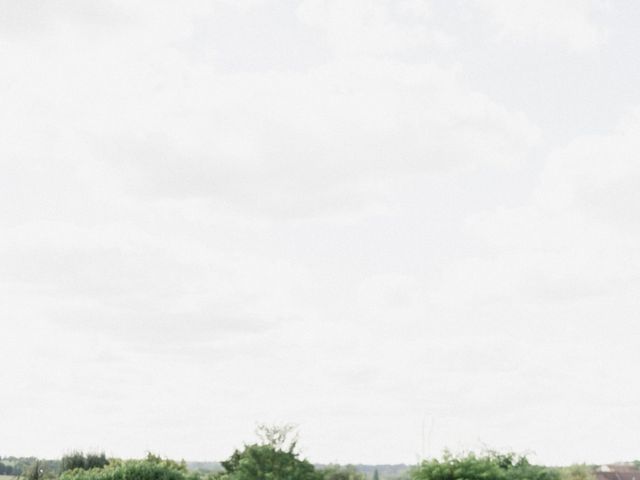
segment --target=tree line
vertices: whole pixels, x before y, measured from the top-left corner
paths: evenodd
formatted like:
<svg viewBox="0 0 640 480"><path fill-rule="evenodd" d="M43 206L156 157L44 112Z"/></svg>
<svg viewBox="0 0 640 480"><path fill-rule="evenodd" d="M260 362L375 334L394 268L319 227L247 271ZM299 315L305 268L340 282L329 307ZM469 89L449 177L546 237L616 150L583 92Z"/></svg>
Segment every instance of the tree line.
<svg viewBox="0 0 640 480"><path fill-rule="evenodd" d="M381 478L377 470L368 476L351 466L341 466L333 465L318 467L301 457L297 450L297 439L291 427L273 427L263 426L258 429L258 441L235 450L227 460L221 462L221 470L213 472L191 471L184 461L178 462L150 454L145 459L133 460L108 459L104 453L70 452L58 462L35 460L21 472L15 472L15 462L1 464L0 475L19 475L24 480L369 480L385 480L391 477ZM526 456L488 451L481 454L469 453L455 455L446 451L441 459L428 459L409 469L395 480L595 480L595 468L585 465L576 465L569 467L547 467L530 463ZM640 462L636 466L640 475Z"/></svg>

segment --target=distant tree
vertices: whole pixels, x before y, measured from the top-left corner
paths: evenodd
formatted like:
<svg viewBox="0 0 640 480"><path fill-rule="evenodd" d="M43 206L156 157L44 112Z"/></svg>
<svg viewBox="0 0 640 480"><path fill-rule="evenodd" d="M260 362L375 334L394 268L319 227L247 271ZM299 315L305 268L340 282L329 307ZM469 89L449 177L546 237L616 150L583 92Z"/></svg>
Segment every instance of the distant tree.
<svg viewBox="0 0 640 480"><path fill-rule="evenodd" d="M86 469L85 457L83 453L78 451L74 451L64 455L61 460L61 470L62 472L70 470L79 469Z"/></svg>
<svg viewBox="0 0 640 480"><path fill-rule="evenodd" d="M373 476L373 480L379 480L379 474L377 469L375 469L374 472Z"/></svg>
<svg viewBox="0 0 640 480"><path fill-rule="evenodd" d="M319 472L323 480L366 480L366 475L363 473L357 471L355 467L350 465L346 466L330 465L318 471Z"/></svg>
<svg viewBox="0 0 640 480"><path fill-rule="evenodd" d="M11 465L7 465L2 462L0 462L0 475L13 475L13 468Z"/></svg>
<svg viewBox="0 0 640 480"><path fill-rule="evenodd" d="M2 462L0 462L0 465L4 465L4 467L0 466L0 471L3 471L2 475L17 476L21 476L37 459L34 457L17 457L10 456L6 457L2 457Z"/></svg>
<svg viewBox="0 0 640 480"><path fill-rule="evenodd" d="M530 464L525 456L519 456L513 453L501 454L494 452L488 452L483 455L477 456L472 453L461 456L455 456L446 451L441 462L436 459L424 461L412 471L411 476L412 480L560 480L560 475L557 470Z"/></svg>
<svg viewBox="0 0 640 480"><path fill-rule="evenodd" d="M463 457L455 457L446 451L442 461L435 459L423 461L412 473L412 480L504 480L504 474L497 462L487 458L477 458L474 454L470 454Z"/></svg>
<svg viewBox="0 0 640 480"><path fill-rule="evenodd" d="M101 468L105 467L108 463L108 461L104 452L99 453L87 453L85 460L85 468L88 469L97 468Z"/></svg>
<svg viewBox="0 0 640 480"><path fill-rule="evenodd" d="M80 469L86 470L94 468L102 468L107 465L108 461L104 452L100 453L89 453L85 455L83 452L75 451L62 456L60 471L64 472L69 470Z"/></svg>
<svg viewBox="0 0 640 480"><path fill-rule="evenodd" d="M293 451L298 443L298 436L295 425L291 424L275 425L260 424L256 429L256 433L262 445L268 445L278 450L284 450Z"/></svg>
<svg viewBox="0 0 640 480"><path fill-rule="evenodd" d="M45 480L50 479L55 477L55 476L45 461L40 460L36 459L28 468L26 468L22 475L26 480Z"/></svg>
<svg viewBox="0 0 640 480"><path fill-rule="evenodd" d="M227 461L221 462L225 472L217 476L222 480L322 480L321 474L316 471L313 465L306 460L300 459L295 451L297 443L297 438L291 425L267 427L261 424L257 432L261 442L245 446L242 450L236 450Z"/></svg>
<svg viewBox="0 0 640 480"><path fill-rule="evenodd" d="M180 463L150 454L143 460L111 460L104 468L80 469L69 470L61 473L60 480L197 480L197 476L188 473L185 462Z"/></svg>

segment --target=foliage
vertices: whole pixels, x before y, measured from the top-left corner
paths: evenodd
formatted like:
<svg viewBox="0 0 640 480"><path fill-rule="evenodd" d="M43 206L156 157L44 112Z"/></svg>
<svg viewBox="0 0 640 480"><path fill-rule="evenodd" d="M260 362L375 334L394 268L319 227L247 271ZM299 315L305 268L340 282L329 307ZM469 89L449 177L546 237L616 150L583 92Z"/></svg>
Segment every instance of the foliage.
<svg viewBox="0 0 640 480"><path fill-rule="evenodd" d="M188 474L185 462L180 463L150 454L143 460L112 460L107 465L102 468L92 468L87 470L81 469L67 470L61 474L60 480L194 480L198 477Z"/></svg>
<svg viewBox="0 0 640 480"><path fill-rule="evenodd" d="M27 468L24 471L22 475L26 480L45 480L50 479L55 477L54 473L50 467L47 462L37 459Z"/></svg>
<svg viewBox="0 0 640 480"><path fill-rule="evenodd" d="M13 465L0 462L0 475L7 475L9 476L13 475L17 475L20 473Z"/></svg>
<svg viewBox="0 0 640 480"><path fill-rule="evenodd" d="M222 463L226 473L220 477L226 480L321 480L321 476L316 472L314 466L305 460L300 460L297 454L291 451L279 450L270 445L248 444L242 451L236 450L228 460Z"/></svg>
<svg viewBox="0 0 640 480"><path fill-rule="evenodd" d="M513 453L501 454L494 452L488 452L480 456L471 453L461 456L455 456L446 451L442 461L436 459L424 461L412 471L411 480L560 480L560 476L557 470L530 464L525 456L519 456Z"/></svg>
<svg viewBox="0 0 640 480"><path fill-rule="evenodd" d="M101 453L87 453L85 461L85 466L87 469L96 468L102 468L108 464L105 453L103 452Z"/></svg>
<svg viewBox="0 0 640 480"><path fill-rule="evenodd" d="M298 437L295 429L295 425L290 424L278 425L273 425L259 424L256 430L256 433L262 445L268 445L277 450L282 450L293 451L297 445Z"/></svg>
<svg viewBox="0 0 640 480"><path fill-rule="evenodd" d="M102 468L107 465L108 462L104 453L90 453L86 455L83 452L75 451L63 456L61 462L61 470L62 472L70 470L79 469L87 470L94 468Z"/></svg>
<svg viewBox="0 0 640 480"><path fill-rule="evenodd" d="M228 460L221 462L225 472L216 476L221 480L322 480L322 476L316 471L313 465L306 460L299 459L295 450L297 439L294 434L292 439L293 426L287 425L280 427L268 427L263 425L258 428L258 433L261 443L247 445L241 450L235 450Z"/></svg>
<svg viewBox="0 0 640 480"><path fill-rule="evenodd" d="M187 461L186 465L189 471L196 472L205 476L222 470L222 466L219 462L209 461Z"/></svg>
<svg viewBox="0 0 640 480"><path fill-rule="evenodd" d="M57 461L45 460L40 460L35 457L19 457L9 456L0 458L0 474L5 475L12 475L19 476L24 473L37 461L44 463L47 470L52 472L57 470Z"/></svg>
<svg viewBox="0 0 640 480"><path fill-rule="evenodd" d="M362 473L357 471L355 467L350 465L349 466L329 465L319 471L320 475L323 480L366 480L366 475ZM376 478L374 474L374 479Z"/></svg>
<svg viewBox="0 0 640 480"><path fill-rule="evenodd" d="M5 466L3 467L4 472L0 471L0 475L7 475L20 476L24 477L29 469L38 461L42 470L50 476L59 471L60 461L58 460L53 460L39 459L35 457L24 457L6 456L4 457L0 457L0 464Z"/></svg>
<svg viewBox="0 0 640 480"><path fill-rule="evenodd" d="M71 452L71 453L64 455L61 460L61 471L63 472L68 470L81 469L85 469L85 458L83 453L79 452Z"/></svg>

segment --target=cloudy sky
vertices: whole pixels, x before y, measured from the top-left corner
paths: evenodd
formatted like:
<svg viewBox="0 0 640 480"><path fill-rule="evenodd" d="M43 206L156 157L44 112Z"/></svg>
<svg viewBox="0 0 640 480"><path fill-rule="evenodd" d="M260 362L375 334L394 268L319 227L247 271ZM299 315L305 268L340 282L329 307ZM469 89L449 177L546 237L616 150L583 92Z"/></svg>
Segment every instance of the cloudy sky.
<svg viewBox="0 0 640 480"><path fill-rule="evenodd" d="M298 423L304 455L317 462L413 462L422 455L483 446L533 453L533 460L550 463L599 462L637 458L640 439L640 324L640 42L640 4L631 0L324 0L90 1L0 0L0 454L58 456L72 448L98 448L119 456L141 456L146 450L186 459L222 459L252 437L256 422Z"/></svg>

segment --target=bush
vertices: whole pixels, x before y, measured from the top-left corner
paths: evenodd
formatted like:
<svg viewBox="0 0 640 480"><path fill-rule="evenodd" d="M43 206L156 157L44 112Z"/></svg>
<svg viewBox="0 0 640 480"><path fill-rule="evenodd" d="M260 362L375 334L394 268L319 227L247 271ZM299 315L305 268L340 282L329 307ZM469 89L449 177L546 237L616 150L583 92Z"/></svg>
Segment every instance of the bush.
<svg viewBox="0 0 640 480"><path fill-rule="evenodd" d="M145 460L125 460L127 461L116 460L110 461L107 465L102 468L92 468L87 470L81 469L68 470L62 473L59 480L195 480L197 476L189 475L185 464L165 459L149 454Z"/></svg>
<svg viewBox="0 0 640 480"><path fill-rule="evenodd" d="M36 460L23 472L22 476L27 480L46 480L54 478L55 476L52 470L46 461L40 460Z"/></svg>
<svg viewBox="0 0 640 480"><path fill-rule="evenodd" d="M277 449L270 445L261 445L256 444L247 446L241 451L236 450L227 461L221 463L226 472L218 477L222 479L227 480L322 480L321 475L317 472L312 464L305 460L301 460L293 451L286 451Z"/></svg>
<svg viewBox="0 0 640 480"><path fill-rule="evenodd" d="M319 471L323 480L366 480L366 475L362 473L357 471L354 466L349 466L329 465Z"/></svg>
<svg viewBox="0 0 640 480"><path fill-rule="evenodd" d="M501 454L494 452L488 452L481 456L470 453L463 456L455 456L446 452L442 461L436 459L424 461L411 472L411 480L561 480L558 470L530 464L525 456L519 456L513 453Z"/></svg>
<svg viewBox="0 0 640 480"><path fill-rule="evenodd" d="M62 456L60 471L64 472L69 470L80 469L86 470L94 468L102 468L107 465L108 462L104 453L90 453L86 455L82 452L76 451Z"/></svg>
<svg viewBox="0 0 640 480"><path fill-rule="evenodd" d="M322 480L322 476L316 471L314 466L306 460L301 460L295 452L298 437L294 434L292 425L276 426L270 426L262 425L258 427L257 433L262 443L246 445L242 451L236 450L228 460L221 462L225 472L216 477L221 480Z"/></svg>

